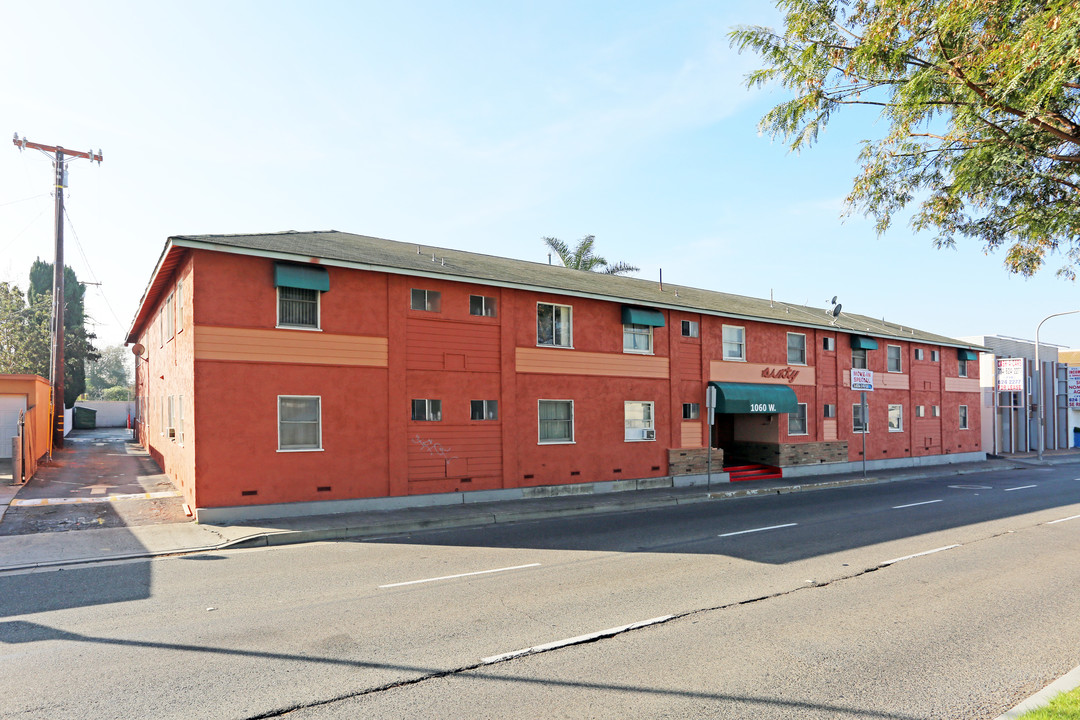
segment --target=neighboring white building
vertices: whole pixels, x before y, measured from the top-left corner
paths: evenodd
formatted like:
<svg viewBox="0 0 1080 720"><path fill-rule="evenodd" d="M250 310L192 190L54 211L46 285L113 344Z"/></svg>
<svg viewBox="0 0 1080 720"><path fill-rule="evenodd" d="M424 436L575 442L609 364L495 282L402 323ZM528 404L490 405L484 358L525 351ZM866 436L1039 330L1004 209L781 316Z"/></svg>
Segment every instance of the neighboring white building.
<svg viewBox="0 0 1080 720"><path fill-rule="evenodd" d="M1080 447L1080 349L1059 351L1059 361L1068 365L1068 423L1072 447Z"/></svg>
<svg viewBox="0 0 1080 720"><path fill-rule="evenodd" d="M1067 448L1073 445L1072 428L1080 425L1080 413L1070 413L1068 406L1067 365L1059 360L1060 346L1043 343L1039 345L1039 362L1042 367L1041 380L1041 393L1035 388L1035 343L1028 340L996 335L976 335L960 339L992 349L993 353L982 353L980 360L980 381L983 391L981 407L983 449L993 453L1032 452L1038 450L1037 405L1041 396L1044 409L1044 449L1050 450Z"/></svg>

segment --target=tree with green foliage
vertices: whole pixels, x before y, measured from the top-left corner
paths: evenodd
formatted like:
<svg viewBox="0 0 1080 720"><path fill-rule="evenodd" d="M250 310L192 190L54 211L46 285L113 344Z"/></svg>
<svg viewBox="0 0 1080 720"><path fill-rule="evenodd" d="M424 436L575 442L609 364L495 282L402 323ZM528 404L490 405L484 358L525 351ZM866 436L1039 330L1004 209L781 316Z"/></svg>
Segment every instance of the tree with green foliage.
<svg viewBox="0 0 1080 720"><path fill-rule="evenodd" d="M759 129L787 141L794 150L813 145L821 131L843 105L861 105L879 109L888 131L880 138L865 140L860 157L861 169L847 198L849 212L858 210L874 218L879 234L886 230L895 216L912 204L914 230L933 230L936 247L949 247L962 238L980 241L987 253L1004 247L1007 270L1031 277L1055 250L1066 256L1058 275L1075 280L1080 252L1080 4L1066 0L776 0L784 16L783 32L760 26L742 26L730 32L732 46L758 52L765 66L747 77L749 87L777 81L794 95L764 114Z"/></svg>
<svg viewBox="0 0 1080 720"><path fill-rule="evenodd" d="M36 297L29 304L19 287L0 282L0 374L36 374L49 378L50 353L51 303L50 296Z"/></svg>
<svg viewBox="0 0 1080 720"><path fill-rule="evenodd" d="M92 400L129 400L133 396L132 381L132 370L129 364L132 354L121 345L105 347L99 353L98 358L87 363L86 372L86 397Z"/></svg>
<svg viewBox="0 0 1080 720"><path fill-rule="evenodd" d="M589 235L581 239L575 247L571 248L564 242L555 237L545 237L541 239L549 249L555 252L564 266L574 269L616 275L638 272L639 268L624 262L609 263L606 259L594 253L595 236Z"/></svg>

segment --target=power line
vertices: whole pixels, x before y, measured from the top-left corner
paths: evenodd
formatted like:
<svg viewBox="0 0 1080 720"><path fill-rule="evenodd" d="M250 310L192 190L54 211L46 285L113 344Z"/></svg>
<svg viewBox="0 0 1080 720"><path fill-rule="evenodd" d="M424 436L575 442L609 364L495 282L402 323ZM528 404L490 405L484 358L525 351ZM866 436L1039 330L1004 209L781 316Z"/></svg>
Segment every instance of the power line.
<svg viewBox="0 0 1080 720"><path fill-rule="evenodd" d="M102 298L119 326L123 328L124 324L119 318L117 314L109 302L101 283L92 268L82 246L67 208L64 208L64 214L69 226L76 241L76 245L91 277L98 289Z"/></svg>

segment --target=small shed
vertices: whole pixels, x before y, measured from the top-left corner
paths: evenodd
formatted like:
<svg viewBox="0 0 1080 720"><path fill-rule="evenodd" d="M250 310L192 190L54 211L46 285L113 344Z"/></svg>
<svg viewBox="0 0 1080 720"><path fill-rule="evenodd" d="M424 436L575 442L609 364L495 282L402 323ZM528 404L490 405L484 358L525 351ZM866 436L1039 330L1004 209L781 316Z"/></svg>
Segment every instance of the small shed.
<svg viewBox="0 0 1080 720"><path fill-rule="evenodd" d="M20 438L20 467L13 468L14 482L22 482L31 478L36 471L40 459L48 452L51 422L50 404L51 390L48 381L38 375L0 375L0 458L7 459L13 457L13 438Z"/></svg>

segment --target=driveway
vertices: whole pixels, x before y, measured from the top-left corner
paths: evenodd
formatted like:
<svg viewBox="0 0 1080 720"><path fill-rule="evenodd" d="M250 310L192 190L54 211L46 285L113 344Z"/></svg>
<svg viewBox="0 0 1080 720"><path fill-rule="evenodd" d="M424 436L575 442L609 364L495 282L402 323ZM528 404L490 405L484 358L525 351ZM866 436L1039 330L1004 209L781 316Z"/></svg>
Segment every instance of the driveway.
<svg viewBox="0 0 1080 720"><path fill-rule="evenodd" d="M192 522L183 511L182 498L165 474L143 448L130 439L130 430L115 429L73 430L65 440L65 448L54 453L52 460L42 462L35 477L19 490L0 520L0 536L169 523Z"/></svg>

